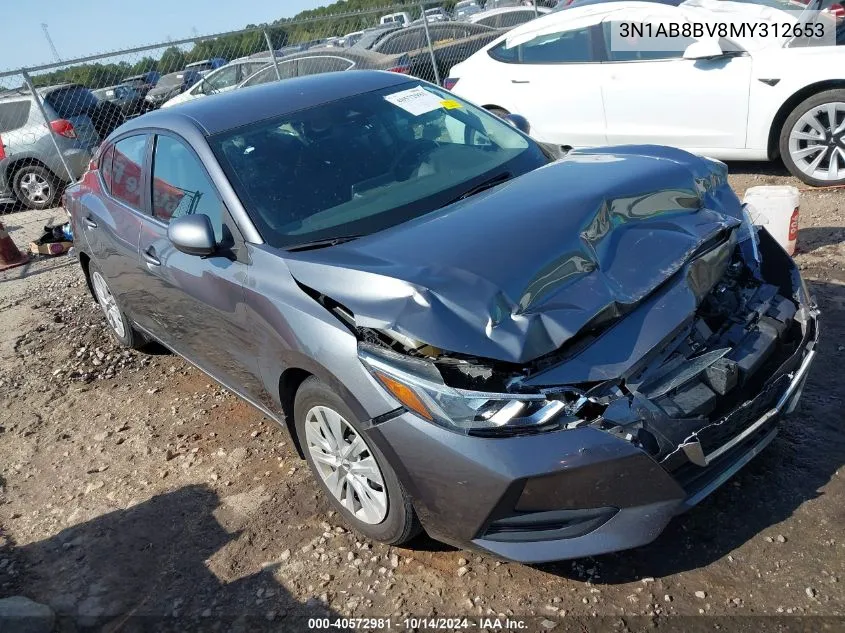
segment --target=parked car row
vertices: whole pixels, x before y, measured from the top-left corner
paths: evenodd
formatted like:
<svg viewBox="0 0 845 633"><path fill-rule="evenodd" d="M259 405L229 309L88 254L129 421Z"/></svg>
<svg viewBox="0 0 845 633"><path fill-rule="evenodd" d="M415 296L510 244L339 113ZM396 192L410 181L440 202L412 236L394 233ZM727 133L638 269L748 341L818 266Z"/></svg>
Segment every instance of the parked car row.
<svg viewBox="0 0 845 633"><path fill-rule="evenodd" d="M290 47L275 51L275 60L266 52L257 53L247 58L238 59L210 72L187 89L174 88L175 95L169 97L165 89L158 87L150 91L146 102L153 107L170 107L198 98L231 90L289 78L322 73L356 70L384 70L410 75L431 81L447 76L453 65L462 61L498 37L502 30L481 24L445 20L427 25L418 24L406 27L391 25L359 32L352 46L344 47L328 45ZM167 76L159 80L159 87L169 81ZM534 10L529 8L533 19Z"/></svg>
<svg viewBox="0 0 845 633"><path fill-rule="evenodd" d="M434 23L453 21L469 21L494 26L492 18L498 15L509 14L511 24L504 25L503 28L515 26L538 16L549 12L554 3L549 3L549 7L513 0L489 0L482 6L479 0L462 0L455 5L452 15L442 7L433 7L425 9L420 18L414 20L409 12L401 12L385 15L380 18L380 27L396 27L405 28L425 22ZM353 33L347 35L344 39L348 42Z"/></svg>

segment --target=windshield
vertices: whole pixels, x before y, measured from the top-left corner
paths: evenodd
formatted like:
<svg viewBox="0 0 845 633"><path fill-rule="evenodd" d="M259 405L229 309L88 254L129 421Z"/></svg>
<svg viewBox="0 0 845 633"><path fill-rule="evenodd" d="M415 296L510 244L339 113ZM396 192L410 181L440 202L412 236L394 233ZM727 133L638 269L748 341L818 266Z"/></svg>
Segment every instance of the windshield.
<svg viewBox="0 0 845 633"><path fill-rule="evenodd" d="M415 81L359 95L212 136L211 146L241 200L267 243L281 247L337 237L368 234L436 210L492 177L515 176L535 169L549 160L538 146L497 117L457 99L452 93Z"/></svg>
<svg viewBox="0 0 845 633"><path fill-rule="evenodd" d="M157 87L168 87L181 85L185 81L186 77L185 72L180 72L163 76L158 82Z"/></svg>

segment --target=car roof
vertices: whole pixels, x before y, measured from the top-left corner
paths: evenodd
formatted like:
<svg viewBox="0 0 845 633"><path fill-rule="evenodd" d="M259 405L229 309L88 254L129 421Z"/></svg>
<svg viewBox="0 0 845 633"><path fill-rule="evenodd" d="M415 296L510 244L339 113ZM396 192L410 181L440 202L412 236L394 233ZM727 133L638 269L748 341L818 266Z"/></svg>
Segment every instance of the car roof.
<svg viewBox="0 0 845 633"><path fill-rule="evenodd" d="M511 6L507 7L503 7L486 10L471 16L471 20L474 21L497 15L519 12L530 11L534 12L534 7L530 6ZM537 9L538 17L549 13L551 10L545 7L538 7Z"/></svg>
<svg viewBox="0 0 845 633"><path fill-rule="evenodd" d="M57 91L72 88L80 88L88 90L88 88L80 84L69 83L55 85L36 88L37 92L44 97ZM14 98L31 97L31 93L28 87L24 85L18 88L9 90L5 92L0 92L0 99L9 99Z"/></svg>
<svg viewBox="0 0 845 633"><path fill-rule="evenodd" d="M172 128L181 126L187 121L207 135L212 135L258 121L279 116L380 89L412 82L415 78L396 73L361 70L360 71L327 73L287 79L219 94L212 99L197 99L181 104L179 108L157 110L131 120L120 127L121 132L150 127Z"/></svg>

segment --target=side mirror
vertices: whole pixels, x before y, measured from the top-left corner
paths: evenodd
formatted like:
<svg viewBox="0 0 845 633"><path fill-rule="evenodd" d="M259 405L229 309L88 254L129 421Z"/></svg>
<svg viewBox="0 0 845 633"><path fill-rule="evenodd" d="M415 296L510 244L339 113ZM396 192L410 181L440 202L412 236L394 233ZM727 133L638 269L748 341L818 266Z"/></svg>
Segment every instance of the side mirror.
<svg viewBox="0 0 845 633"><path fill-rule="evenodd" d="M683 53L683 59L693 60L704 59L710 59L722 56L724 52L719 44L717 40L697 40L688 46Z"/></svg>
<svg viewBox="0 0 845 633"><path fill-rule="evenodd" d="M508 114L504 116L504 120L522 132L526 134L530 134L531 127L527 119L521 115L513 114Z"/></svg>
<svg viewBox="0 0 845 633"><path fill-rule="evenodd" d="M189 255L201 256L209 256L217 250L217 246L210 218L203 214L196 214L179 217L171 220L167 232L168 238L178 250Z"/></svg>

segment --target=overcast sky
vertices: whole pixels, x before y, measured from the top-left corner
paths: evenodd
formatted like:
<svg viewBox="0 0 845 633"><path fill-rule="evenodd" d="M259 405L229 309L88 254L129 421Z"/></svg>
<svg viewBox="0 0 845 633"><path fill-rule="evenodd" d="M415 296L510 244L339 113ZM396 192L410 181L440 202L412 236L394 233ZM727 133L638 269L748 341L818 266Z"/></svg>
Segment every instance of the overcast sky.
<svg viewBox="0 0 845 633"><path fill-rule="evenodd" d="M331 0L77 0L67 2L53 0L0 0L0 70L51 63L54 59L40 25L46 23L60 56L65 59L160 42L168 38L177 39L242 28L248 24L256 24L294 15L302 10L325 5Z"/></svg>

